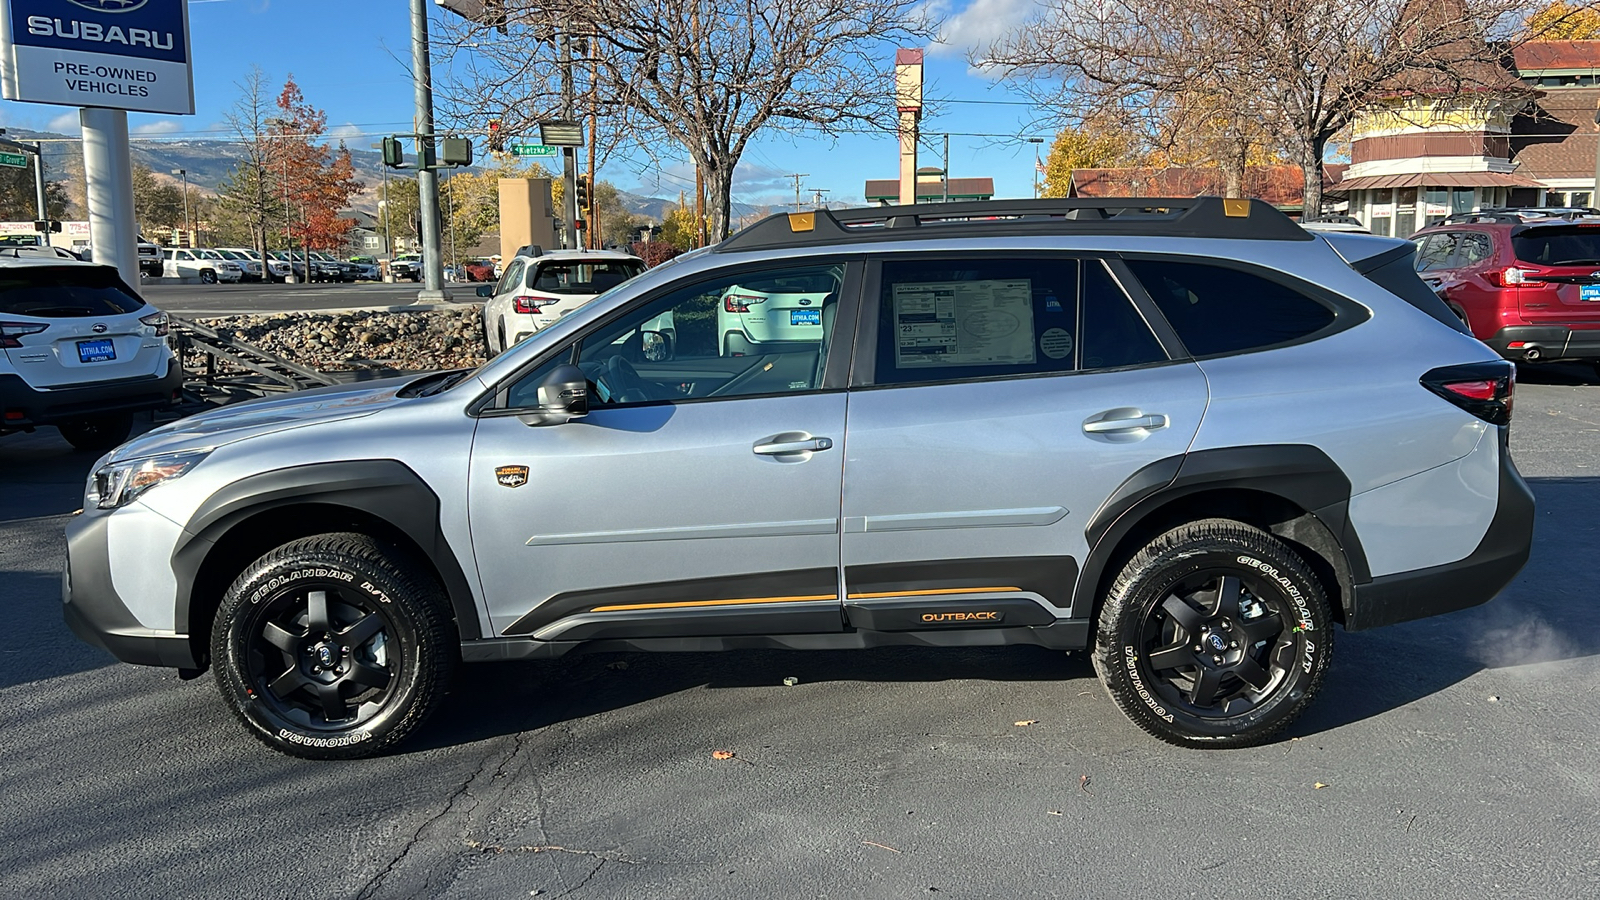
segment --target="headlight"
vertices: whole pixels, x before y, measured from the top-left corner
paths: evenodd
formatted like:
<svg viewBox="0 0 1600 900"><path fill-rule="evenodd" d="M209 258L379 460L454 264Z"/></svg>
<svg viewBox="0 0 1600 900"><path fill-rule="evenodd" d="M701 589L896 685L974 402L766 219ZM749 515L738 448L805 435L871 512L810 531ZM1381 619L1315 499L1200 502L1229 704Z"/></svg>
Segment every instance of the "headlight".
<svg viewBox="0 0 1600 900"><path fill-rule="evenodd" d="M85 500L86 506L92 503L99 509L113 509L125 505L152 488L183 475L211 453L209 449L179 452L109 464L96 471L90 483Z"/></svg>

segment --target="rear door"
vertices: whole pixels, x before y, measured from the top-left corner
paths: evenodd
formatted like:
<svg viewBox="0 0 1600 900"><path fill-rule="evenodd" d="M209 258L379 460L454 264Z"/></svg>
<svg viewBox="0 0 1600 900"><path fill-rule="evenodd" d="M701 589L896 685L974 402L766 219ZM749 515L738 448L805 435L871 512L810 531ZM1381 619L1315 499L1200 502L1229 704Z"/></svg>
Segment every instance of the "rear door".
<svg viewBox="0 0 1600 900"><path fill-rule="evenodd" d="M1511 243L1518 265L1529 270L1518 292L1520 306L1525 321L1535 325L1547 324L1583 328L1600 328L1600 223L1564 223L1547 225L1531 225L1511 230Z"/></svg>
<svg viewBox="0 0 1600 900"><path fill-rule="evenodd" d="M103 266L67 265L59 266L19 266L0 268L0 320L8 323L5 351L16 372L34 388L52 388L82 383L165 374L166 344L153 327L139 320L156 312L124 287L113 268Z"/></svg>
<svg viewBox="0 0 1600 900"><path fill-rule="evenodd" d="M1205 378L1192 360L1171 358L1176 341L1165 342L1123 285L1125 269L1096 258L1014 254L887 257L868 274L847 425L842 547L849 621L861 627L895 630L1042 624L1088 611L1069 609L1078 569L1088 550L1085 525L1118 485L1146 464L1186 452L1208 402Z"/></svg>

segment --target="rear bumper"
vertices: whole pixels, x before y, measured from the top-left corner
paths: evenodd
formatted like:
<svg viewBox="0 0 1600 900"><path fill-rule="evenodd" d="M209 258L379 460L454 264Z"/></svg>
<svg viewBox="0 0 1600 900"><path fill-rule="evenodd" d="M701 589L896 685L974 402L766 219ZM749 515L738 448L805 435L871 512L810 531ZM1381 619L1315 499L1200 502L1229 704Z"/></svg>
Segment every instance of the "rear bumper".
<svg viewBox="0 0 1600 900"><path fill-rule="evenodd" d="M1572 360L1600 360L1600 329L1574 329L1564 326L1507 326L1483 341L1503 357L1517 361L1529 360L1529 348L1537 348L1538 354L1535 358L1541 361ZM1522 345L1513 348L1513 342Z"/></svg>
<svg viewBox="0 0 1600 900"><path fill-rule="evenodd" d="M94 383L57 389L43 390L33 388L17 375L0 375L0 409L6 418L0 420L0 427L13 428L53 424L86 416L107 413L161 408L172 405L174 392L182 386L182 370L174 357L168 359L166 375Z"/></svg>
<svg viewBox="0 0 1600 900"><path fill-rule="evenodd" d="M157 631L144 627L130 611L116 592L111 579L107 538L108 513L88 509L67 524L67 561L62 580L63 618L73 633L83 641L103 648L122 661L136 664L189 669L198 668L188 636Z"/></svg>
<svg viewBox="0 0 1600 900"><path fill-rule="evenodd" d="M1354 586L1351 608L1346 612L1346 631L1358 631L1441 614L1480 605L1495 597L1521 570L1530 556L1535 506L1532 493L1511 460L1501 440L1497 509L1487 530L1476 549L1464 559L1434 567L1380 577L1368 583Z"/></svg>

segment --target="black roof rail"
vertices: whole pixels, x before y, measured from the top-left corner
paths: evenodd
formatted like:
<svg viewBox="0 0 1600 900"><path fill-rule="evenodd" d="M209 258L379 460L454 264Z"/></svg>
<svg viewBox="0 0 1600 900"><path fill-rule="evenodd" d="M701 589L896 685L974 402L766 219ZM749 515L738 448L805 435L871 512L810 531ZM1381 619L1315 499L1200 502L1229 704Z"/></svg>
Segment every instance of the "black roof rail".
<svg viewBox="0 0 1600 900"><path fill-rule="evenodd" d="M851 209L829 209L773 215L739 231L713 247L714 252L803 247L870 241L980 237L1074 235L1115 235L1308 241L1316 238L1265 201L1202 196L1186 198L1148 198L1042 199L938 203Z"/></svg>

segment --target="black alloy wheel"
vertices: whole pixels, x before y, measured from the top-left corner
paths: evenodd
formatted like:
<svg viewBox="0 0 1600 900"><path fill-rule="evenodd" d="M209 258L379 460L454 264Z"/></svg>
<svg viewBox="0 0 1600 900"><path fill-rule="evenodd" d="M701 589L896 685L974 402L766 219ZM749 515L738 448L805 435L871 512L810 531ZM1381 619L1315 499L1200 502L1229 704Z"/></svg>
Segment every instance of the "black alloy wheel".
<svg viewBox="0 0 1600 900"><path fill-rule="evenodd" d="M234 582L219 609L212 633L212 658L222 696L256 737L281 752L308 758L330 759L368 756L401 741L437 707L453 670L456 651L444 596L436 582L395 550L361 534L329 534L290 542L259 559Z"/></svg>
<svg viewBox="0 0 1600 900"><path fill-rule="evenodd" d="M1320 583L1294 551L1272 535L1239 522L1209 519L1175 528L1146 545L1122 570L1102 611L1094 663L1114 700L1137 725L1165 741L1185 746L1236 747L1261 743L1288 725L1311 701L1329 664L1332 619Z"/></svg>

